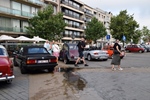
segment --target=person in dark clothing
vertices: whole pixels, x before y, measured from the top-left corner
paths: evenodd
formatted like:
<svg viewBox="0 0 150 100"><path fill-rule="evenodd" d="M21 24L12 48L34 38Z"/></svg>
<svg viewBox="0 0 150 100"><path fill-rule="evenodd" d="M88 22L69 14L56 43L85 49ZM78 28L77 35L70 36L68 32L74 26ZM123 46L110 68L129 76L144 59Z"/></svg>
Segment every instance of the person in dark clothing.
<svg viewBox="0 0 150 100"><path fill-rule="evenodd" d="M83 53L85 46L85 39L83 38L81 38L81 41L77 44L78 48L79 56L75 63L75 66L79 66L78 65L79 60L83 59L81 60L83 61L85 66L88 66L85 61L84 58Z"/></svg>
<svg viewBox="0 0 150 100"><path fill-rule="evenodd" d="M112 67L112 70L116 70L114 66L114 65L118 65L118 70L122 70L124 69L120 67L121 57L120 56L122 55L121 50L121 46L117 43L119 43L119 40L117 38L116 42L113 47L114 51L113 56L111 63Z"/></svg>

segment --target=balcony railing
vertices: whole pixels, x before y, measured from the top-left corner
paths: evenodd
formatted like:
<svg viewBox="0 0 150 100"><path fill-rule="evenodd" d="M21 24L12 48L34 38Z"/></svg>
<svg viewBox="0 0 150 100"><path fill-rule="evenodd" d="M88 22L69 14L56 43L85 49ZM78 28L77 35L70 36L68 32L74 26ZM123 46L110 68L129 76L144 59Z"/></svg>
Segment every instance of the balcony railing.
<svg viewBox="0 0 150 100"><path fill-rule="evenodd" d="M26 33L26 30L28 29L24 28L12 27L0 27L0 32L21 32Z"/></svg>
<svg viewBox="0 0 150 100"><path fill-rule="evenodd" d="M28 12L26 12L18 10L8 8L0 6L0 12L3 12L9 14L22 16L27 17L31 17L35 16L35 15Z"/></svg>
<svg viewBox="0 0 150 100"><path fill-rule="evenodd" d="M67 24L68 28L69 27L80 29L84 29L85 28L81 25L79 26L71 24Z"/></svg>
<svg viewBox="0 0 150 100"><path fill-rule="evenodd" d="M85 14L89 16L93 16L93 14L88 12L85 12Z"/></svg>
<svg viewBox="0 0 150 100"><path fill-rule="evenodd" d="M66 5L74 8L81 11L84 11L82 8L75 6L67 2L63 1L62 0L62 4L65 4Z"/></svg>
<svg viewBox="0 0 150 100"><path fill-rule="evenodd" d="M64 12L63 14L70 17L78 19L84 21L84 19L78 16L72 15L74 14L69 14Z"/></svg>
<svg viewBox="0 0 150 100"><path fill-rule="evenodd" d="M29 0L27 1L38 5L45 5L45 3L39 0Z"/></svg>

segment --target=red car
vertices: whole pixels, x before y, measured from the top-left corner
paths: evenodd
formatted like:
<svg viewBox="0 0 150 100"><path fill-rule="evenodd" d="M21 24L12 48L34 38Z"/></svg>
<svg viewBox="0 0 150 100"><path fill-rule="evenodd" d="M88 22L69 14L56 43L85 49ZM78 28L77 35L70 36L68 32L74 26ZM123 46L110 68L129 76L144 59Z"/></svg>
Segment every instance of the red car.
<svg viewBox="0 0 150 100"><path fill-rule="evenodd" d="M13 73L13 64L11 59L10 59L6 49L4 46L0 45L0 81L7 81L5 82L10 83L13 81L11 80L15 78L15 77Z"/></svg>
<svg viewBox="0 0 150 100"><path fill-rule="evenodd" d="M64 43L62 48L60 52L59 59L60 60L64 61L65 64L72 62L75 62L77 59L79 55L78 53L78 49L77 44L71 43Z"/></svg>
<svg viewBox="0 0 150 100"><path fill-rule="evenodd" d="M143 53L145 51L144 47L141 46L141 45L131 44L133 45L128 45L125 50L128 52L136 52Z"/></svg>

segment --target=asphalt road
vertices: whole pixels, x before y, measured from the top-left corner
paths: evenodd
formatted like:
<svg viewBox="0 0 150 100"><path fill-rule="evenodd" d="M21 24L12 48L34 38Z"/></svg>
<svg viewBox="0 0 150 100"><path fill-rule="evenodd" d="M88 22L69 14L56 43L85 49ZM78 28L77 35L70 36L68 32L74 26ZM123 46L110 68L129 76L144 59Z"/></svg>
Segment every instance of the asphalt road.
<svg viewBox="0 0 150 100"><path fill-rule="evenodd" d="M2 82L0 82L0 100L150 100L150 77L150 67L149 65L150 53L141 53L143 54L135 53L127 53L126 57L122 59L121 66L125 69L122 71L111 71L111 64L110 66L111 58L107 61L88 61L86 62L90 65L88 67L84 67L83 64L79 64L80 67L68 77L68 79L70 78L73 83L74 84L70 84L66 78L64 76L63 72L48 73L44 71L22 75L18 67L15 67L15 70L14 70L16 78L13 80L12 84L5 84ZM73 80L75 80L79 78L75 76L79 76L86 81L85 83L81 81L81 80L76 83L77 82ZM74 66L73 64L67 64L67 66L71 67L75 67ZM61 62L58 64L63 67L66 66ZM73 76L75 77L70 77Z"/></svg>

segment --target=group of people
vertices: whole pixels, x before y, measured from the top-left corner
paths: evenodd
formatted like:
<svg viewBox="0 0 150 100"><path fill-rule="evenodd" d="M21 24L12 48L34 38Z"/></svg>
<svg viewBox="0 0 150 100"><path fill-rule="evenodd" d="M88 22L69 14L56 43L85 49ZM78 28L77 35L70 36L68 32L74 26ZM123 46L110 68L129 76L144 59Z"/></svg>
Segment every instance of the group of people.
<svg viewBox="0 0 150 100"><path fill-rule="evenodd" d="M122 56L121 47L119 44L119 40L117 38L116 41L114 45L113 46L114 51L112 60L111 63L113 72L115 69L116 71L115 65L119 66L118 67L118 70L122 70L124 69L120 67L121 57L119 56ZM49 53L57 58L57 62L58 60L60 50L59 47L55 41L53 41L51 42L47 40L44 44L44 46L49 52ZM78 67L79 67L78 64L79 61L82 60L84 64L84 66L88 66L89 65L85 62L83 54L84 49L86 45L85 43L85 39L83 38L81 38L81 42L80 40L78 44L77 43L79 56L75 63L75 66Z"/></svg>
<svg viewBox="0 0 150 100"><path fill-rule="evenodd" d="M46 41L44 44L44 47L47 49L49 53L57 58L57 63L58 61L58 60L60 49L56 42L53 40L52 42L47 40Z"/></svg>

